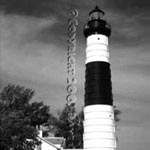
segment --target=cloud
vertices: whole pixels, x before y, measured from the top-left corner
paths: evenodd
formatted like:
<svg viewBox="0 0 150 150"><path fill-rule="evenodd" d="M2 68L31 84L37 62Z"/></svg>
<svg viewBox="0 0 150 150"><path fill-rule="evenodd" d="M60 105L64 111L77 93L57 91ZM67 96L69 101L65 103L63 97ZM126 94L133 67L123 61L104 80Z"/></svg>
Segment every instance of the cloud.
<svg viewBox="0 0 150 150"><path fill-rule="evenodd" d="M78 0L75 2L73 1L71 2L67 0L54 0L56 1L50 0L14 0L8 1L10 0L6 0L1 2L0 3L1 9L7 14L15 14L31 16L39 17L43 17L51 15L55 16L59 16L62 20L62 15L64 15L64 11L65 11L69 8L67 7L76 6L82 4L86 4L83 2Z"/></svg>
<svg viewBox="0 0 150 150"><path fill-rule="evenodd" d="M104 4L104 6L106 6L110 9L112 9L116 11L119 11L121 13L125 13L127 15L131 16L135 14L135 13L148 12L149 12L149 8L150 2L146 0L141 1L133 0L128 1L124 0L110 0L112 1L106 0Z"/></svg>
<svg viewBox="0 0 150 150"><path fill-rule="evenodd" d="M44 16L48 14L53 10L49 8L52 8L52 3L54 7L55 2L47 0L14 0L8 1L10 0L4 0L6 1L1 1L0 6L1 4L1 9L3 9L4 10L6 14L12 14L10 13L15 14L25 15L34 16Z"/></svg>
<svg viewBox="0 0 150 150"><path fill-rule="evenodd" d="M1 22L1 30L3 37L1 40L1 43L4 45L12 46L12 44L15 45L19 45L27 43L33 42L34 38L36 38L37 34L42 30L45 28L49 27L49 30L54 24L58 23L57 19L53 17L49 18L41 18L31 17L23 16L23 17L19 15L2 15L0 16Z"/></svg>
<svg viewBox="0 0 150 150"><path fill-rule="evenodd" d="M123 127L123 128L119 130L117 135L118 135L119 140L117 146L118 144L118 149L126 150L127 149L135 150L138 149L148 149L150 145L149 142L150 135L149 134L146 129L142 128L144 127L131 126L133 127L129 126L124 127L126 126Z"/></svg>
<svg viewBox="0 0 150 150"><path fill-rule="evenodd" d="M57 99L53 93L57 91L61 91L59 87L63 86L65 81L64 76L59 76L60 73L65 74L65 55L59 46L56 45L50 41L46 44L43 44L43 42L37 41L37 37L42 30L48 27L51 31L52 26L58 23L56 19L52 17L50 18L39 18L31 16L9 15L0 15L1 23L1 35L3 35L0 40L1 44L0 57L0 73L1 81L6 85L8 82L23 85L25 85L27 88L30 87L36 90L37 95L35 99L39 97L43 97L46 90L45 89L49 87L50 92L46 92L45 100L51 95L52 99L54 97L56 98L50 101L55 102ZM58 67L62 64L64 67Z"/></svg>
<svg viewBox="0 0 150 150"><path fill-rule="evenodd" d="M53 41L53 42L57 41L58 43L62 41L64 42L64 35L68 33L64 30L67 25L67 10L71 7L77 8L79 11L79 26L78 28L80 36L79 35L80 40L83 40L81 35L83 26L88 16L88 13L91 9L91 4L94 9L95 2L91 1L92 0L86 1L78 1L80 0L70 2L67 0L54 0L56 1L48 0L14 0L8 1L10 0L6 0L2 3L0 3L2 11L3 9L6 14L16 14L26 16L42 17L52 16L56 18L60 23L53 27L53 33L48 27L42 30L39 34L37 39L38 41L49 42L49 40ZM113 43L116 44L116 42L123 46L130 45L134 45L139 44L139 41L144 44L149 38L149 30L150 21L148 16L149 8L147 7L150 1L145 0L141 2L133 0L129 1L122 0L120 1L116 0L110 1L106 0L102 6L107 11L106 15L112 26L112 35ZM140 37L144 36L144 40ZM50 36L51 33L54 36ZM144 28L142 27L144 23ZM65 18L66 24L64 21ZM60 36L55 36L58 35Z"/></svg>
<svg viewBox="0 0 150 150"><path fill-rule="evenodd" d="M147 43L149 38L150 30L149 32L150 19L149 19L142 14L139 13L129 17L124 14L121 14L117 12L111 11L109 12L108 13L108 19L110 22L112 26L112 34L111 39L114 39L111 41L115 44L120 45L125 47L126 46L134 46L139 45L140 47L141 43L143 45Z"/></svg>

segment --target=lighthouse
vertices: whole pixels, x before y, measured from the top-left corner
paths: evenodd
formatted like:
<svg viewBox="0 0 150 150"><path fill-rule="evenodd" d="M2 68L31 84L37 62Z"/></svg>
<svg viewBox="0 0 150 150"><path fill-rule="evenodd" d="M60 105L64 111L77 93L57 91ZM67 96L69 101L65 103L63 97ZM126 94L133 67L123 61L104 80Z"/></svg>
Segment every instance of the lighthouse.
<svg viewBox="0 0 150 150"><path fill-rule="evenodd" d="M84 118L84 136L83 134L84 149L89 150L116 150L115 124L114 117L114 112L112 92L111 75L110 65L109 60L109 38L111 34L111 27L104 18L105 13L100 9L96 6L94 10L89 13L89 18L87 23L84 27L84 31L83 32L86 39L86 58L85 65L86 63L85 82L85 95Z"/></svg>

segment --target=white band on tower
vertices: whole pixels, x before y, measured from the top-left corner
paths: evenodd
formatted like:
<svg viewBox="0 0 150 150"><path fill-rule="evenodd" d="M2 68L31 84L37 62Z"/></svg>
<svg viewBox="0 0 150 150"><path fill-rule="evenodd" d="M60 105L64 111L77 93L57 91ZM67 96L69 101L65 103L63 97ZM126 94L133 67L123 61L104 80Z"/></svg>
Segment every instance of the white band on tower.
<svg viewBox="0 0 150 150"><path fill-rule="evenodd" d="M116 143L115 130L114 115L114 111L113 106L107 105L89 105L84 108L84 149L91 150L115 150L116 148Z"/></svg>
<svg viewBox="0 0 150 150"><path fill-rule="evenodd" d="M93 34L95 35L91 35L87 37L87 41L86 56L86 64L90 62L98 61L109 62L109 56L108 41L108 37L104 35L98 34Z"/></svg>

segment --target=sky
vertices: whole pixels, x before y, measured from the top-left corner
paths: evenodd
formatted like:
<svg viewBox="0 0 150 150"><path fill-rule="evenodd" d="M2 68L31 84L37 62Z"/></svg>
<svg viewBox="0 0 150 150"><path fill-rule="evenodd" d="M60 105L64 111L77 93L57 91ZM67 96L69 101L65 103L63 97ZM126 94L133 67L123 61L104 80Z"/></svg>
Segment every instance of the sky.
<svg viewBox="0 0 150 150"><path fill-rule="evenodd" d="M67 12L69 8L76 8L79 12L78 18L79 24L77 28L77 34L76 38L77 42L76 53L76 64L77 94L76 92L77 100L76 104L78 110L82 108L84 104L84 94L85 56L86 40L83 34L83 27L86 23L88 19L88 13L94 8L96 4L94 0L38 0L0 0L0 73L1 89L9 83L24 86L28 88L34 89L36 94L33 99L35 101L43 101L45 104L50 105L50 111L55 114L65 106L67 93L66 91L67 67L67 23L68 17ZM104 10L106 20L112 25L112 33L109 40L110 48L110 57L112 80L114 105L123 113L120 115L121 121L117 125L117 135L119 140L118 145L118 150L149 150L150 146L150 61L150 28L150 1L146 0L104 0L98 1L98 5Z"/></svg>

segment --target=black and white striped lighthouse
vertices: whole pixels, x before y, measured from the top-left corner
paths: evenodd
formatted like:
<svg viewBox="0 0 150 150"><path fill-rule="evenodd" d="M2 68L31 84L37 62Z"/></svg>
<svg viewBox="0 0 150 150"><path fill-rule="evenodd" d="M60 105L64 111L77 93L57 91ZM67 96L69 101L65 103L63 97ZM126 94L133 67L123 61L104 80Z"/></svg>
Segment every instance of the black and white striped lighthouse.
<svg viewBox="0 0 150 150"><path fill-rule="evenodd" d="M87 40L86 55L86 68L85 79L86 77L85 86L85 96L84 119L84 133L83 137L84 145L84 149L91 150L116 150L115 124L114 119L114 112L112 92L111 77L110 65L109 60L109 56L108 39L111 33L111 29L109 24L104 19L105 13L100 9L96 6L94 10L89 13L89 19L87 23L84 28L84 34Z"/></svg>

